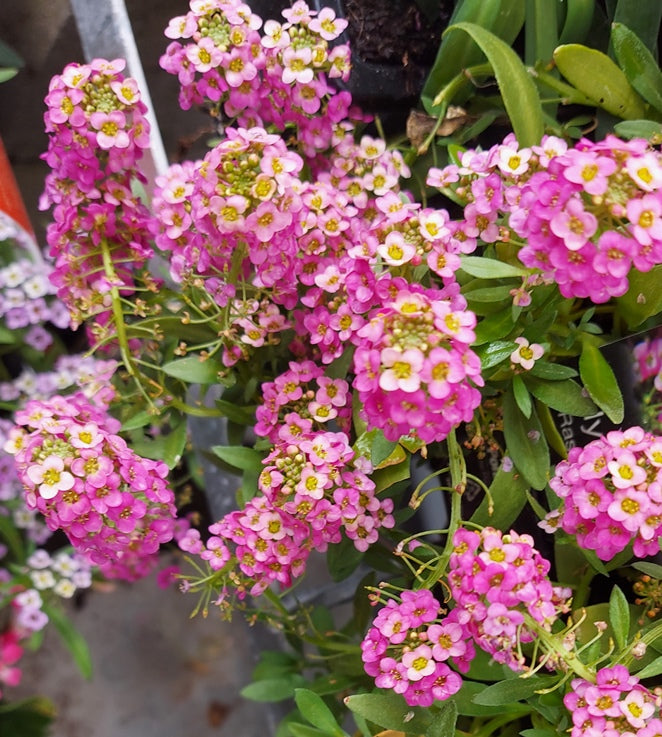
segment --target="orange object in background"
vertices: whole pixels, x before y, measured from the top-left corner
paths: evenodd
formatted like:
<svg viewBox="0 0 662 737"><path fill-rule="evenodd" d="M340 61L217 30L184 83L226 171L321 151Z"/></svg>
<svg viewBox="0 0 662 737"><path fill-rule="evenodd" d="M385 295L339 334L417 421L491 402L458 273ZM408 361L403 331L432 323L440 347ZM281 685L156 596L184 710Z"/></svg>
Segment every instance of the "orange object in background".
<svg viewBox="0 0 662 737"><path fill-rule="evenodd" d="M1 139L0 140L0 210L9 216L13 220L34 239L34 232L11 166Z"/></svg>

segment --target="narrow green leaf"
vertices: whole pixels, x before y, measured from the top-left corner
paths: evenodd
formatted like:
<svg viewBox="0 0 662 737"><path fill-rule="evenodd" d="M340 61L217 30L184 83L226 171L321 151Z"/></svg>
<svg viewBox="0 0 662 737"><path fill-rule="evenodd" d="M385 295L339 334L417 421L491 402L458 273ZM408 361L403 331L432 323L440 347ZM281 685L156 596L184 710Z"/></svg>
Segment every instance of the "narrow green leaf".
<svg viewBox="0 0 662 737"><path fill-rule="evenodd" d="M493 33L473 23L462 22L451 25L447 28L444 35L463 31L473 38L485 55L491 65L509 118L519 145L524 146L536 145L541 139L544 132L543 114L540 98L536 87L519 56L510 46Z"/></svg>
<svg viewBox="0 0 662 737"><path fill-rule="evenodd" d="M338 582L344 580L356 570L363 558L363 554L355 547L352 541L344 535L340 543L329 546L326 555L326 562L328 569L333 581Z"/></svg>
<svg viewBox="0 0 662 737"><path fill-rule="evenodd" d="M226 417L233 422L243 425L251 425L255 423L255 407L237 405L231 402L219 398L215 403L216 408Z"/></svg>
<svg viewBox="0 0 662 737"><path fill-rule="evenodd" d="M457 34L442 38L436 58L425 83L421 95L421 100L428 114L437 116L438 112L432 102L440 90L465 69L481 61L483 56L480 50L470 38ZM489 29L493 28L496 23L502 4L501 0L459 0L451 17L450 24L466 21L474 23Z"/></svg>
<svg viewBox="0 0 662 737"><path fill-rule="evenodd" d="M536 361L529 373L530 376L534 376L541 379L552 381L559 381L577 376L577 371L570 367L560 364L548 362L543 360Z"/></svg>
<svg viewBox="0 0 662 737"><path fill-rule="evenodd" d="M245 471L261 470L262 466L263 454L251 448L240 446L228 446L218 445L211 448L212 452L218 457L232 467Z"/></svg>
<svg viewBox="0 0 662 737"><path fill-rule="evenodd" d="M486 496L471 517L471 522L482 526L490 526L500 529L509 529L526 504L527 500L526 492L529 486L522 476L513 470L505 471L502 466L497 472L489 488L493 504L492 514L490 514L488 497Z"/></svg>
<svg viewBox="0 0 662 737"><path fill-rule="evenodd" d="M526 0L525 43L525 64L532 66L539 60L547 62L551 60L554 49L558 43L557 28L558 24L556 3L549 0Z"/></svg>
<svg viewBox="0 0 662 737"><path fill-rule="evenodd" d="M455 734L455 727L457 720L458 712L456 704L451 700L442 703L440 709L434 716L425 734L425 737L449 737Z"/></svg>
<svg viewBox="0 0 662 737"><path fill-rule="evenodd" d="M399 731L404 731L414 734L424 734L431 723L431 715L428 709L417 707L410 707L400 695L393 692L386 694L357 694L345 698L344 703L350 710L359 714L368 720L384 728Z"/></svg>
<svg viewBox="0 0 662 737"><path fill-rule="evenodd" d="M504 433L508 454L515 460L517 468L534 489L543 489L548 481L550 461L549 450L538 418L534 408L530 418L526 418L519 409L512 392L506 392L503 399L503 413Z"/></svg>
<svg viewBox="0 0 662 737"><path fill-rule="evenodd" d="M530 392L539 400L552 409L562 413L580 417L588 417L598 412L598 408L578 383L571 379L552 381L527 376L526 384Z"/></svg>
<svg viewBox="0 0 662 737"><path fill-rule="evenodd" d="M632 567L637 570L658 580L662 580L662 565L657 564L645 561L639 561L632 563Z"/></svg>
<svg viewBox="0 0 662 737"><path fill-rule="evenodd" d="M640 38L628 27L620 23L612 23L611 37L617 61L631 85L641 96L659 112L662 112L662 73L652 54Z"/></svg>
<svg viewBox="0 0 662 737"><path fill-rule="evenodd" d="M43 603L42 608L55 628L64 643L70 652L83 677L87 679L91 679L93 670L90 652L86 641L83 637L74 627L70 620L63 612L60 608Z"/></svg>
<svg viewBox="0 0 662 737"><path fill-rule="evenodd" d="M517 404L522 413L527 419L531 417L532 407L532 400L526 385L525 384L520 375L513 375L512 385L513 393Z"/></svg>
<svg viewBox="0 0 662 737"><path fill-rule="evenodd" d="M622 394L614 373L598 347L586 340L583 345L579 361L579 369L581 379L594 402L602 409L610 420L616 424L620 424L623 420L624 414L624 403Z"/></svg>
<svg viewBox="0 0 662 737"><path fill-rule="evenodd" d="M346 733L341 729L332 713L321 697L312 691L304 688L299 688L294 691L295 697L295 701L300 712L311 724L324 732L335 737L345 737Z"/></svg>
<svg viewBox="0 0 662 737"><path fill-rule="evenodd" d="M632 30L644 43L649 50L655 52L657 48L662 17L662 3L658 0L619 0L613 17L613 21L624 25Z"/></svg>
<svg viewBox="0 0 662 737"><path fill-rule="evenodd" d="M289 674L285 677L267 679L256 681L244 687L240 692L241 696L252 701L271 703L280 701L294 697L295 689L305 685L305 680L303 676L299 674Z"/></svg>
<svg viewBox="0 0 662 737"><path fill-rule="evenodd" d="M574 43L582 43L587 37L592 27L595 8L595 0L563 0L566 9L566 13L562 30L559 37L559 43L563 44Z"/></svg>
<svg viewBox="0 0 662 737"><path fill-rule="evenodd" d="M593 101L595 105L622 119L640 119L646 117L646 107L644 102L633 88L620 68L605 54L598 50L579 44L566 44L558 47L554 53L554 60L561 73L571 84Z"/></svg>
<svg viewBox="0 0 662 737"><path fill-rule="evenodd" d="M662 656L658 657L639 671L636 672L637 677L641 679L649 678L660 675L662 672Z"/></svg>
<svg viewBox="0 0 662 737"><path fill-rule="evenodd" d="M193 384L210 384L217 383L218 379L218 372L222 369L222 365L212 359L202 360L196 355L186 356L186 357L165 363L162 367L163 372L167 375L184 381Z"/></svg>
<svg viewBox="0 0 662 737"><path fill-rule="evenodd" d="M461 268L468 274L475 277L487 279L492 279L527 276L529 272L523 267L514 265L494 259L472 256L461 256Z"/></svg>
<svg viewBox="0 0 662 737"><path fill-rule="evenodd" d="M121 430L126 432L144 427L150 424L154 420L154 416L152 413L145 411L141 411L132 415L125 421L122 424Z"/></svg>
<svg viewBox="0 0 662 737"><path fill-rule="evenodd" d="M287 735L293 737L326 737L327 733L311 726L295 722L289 722L287 726L288 730Z"/></svg>
<svg viewBox="0 0 662 737"><path fill-rule="evenodd" d="M459 714L466 716L489 716L503 713L502 705L496 705L490 706L477 703L474 699L487 688L486 684L464 679L460 691L451 698L456 703ZM529 712L530 708L522 704L512 703L508 705L509 713L514 719Z"/></svg>
<svg viewBox="0 0 662 737"><path fill-rule="evenodd" d="M529 678L514 678L492 684L474 697L474 703L493 706L510 704L533 696L537 691L548 688L556 684L558 677L551 677L534 676Z"/></svg>
<svg viewBox="0 0 662 737"><path fill-rule="evenodd" d="M618 586L614 586L611 593L609 601L609 621L612 627L617 646L621 649L624 647L628 640L630 625L630 613L628 601L622 591Z"/></svg>
<svg viewBox="0 0 662 737"><path fill-rule="evenodd" d="M183 454L188 436L188 429L186 421L182 420L164 436L164 451L162 459L170 469L174 468L179 462Z"/></svg>
<svg viewBox="0 0 662 737"><path fill-rule="evenodd" d="M489 303L500 302L507 299L513 301L510 294L512 287L507 285L499 286L482 288L466 291L465 296L469 302Z"/></svg>

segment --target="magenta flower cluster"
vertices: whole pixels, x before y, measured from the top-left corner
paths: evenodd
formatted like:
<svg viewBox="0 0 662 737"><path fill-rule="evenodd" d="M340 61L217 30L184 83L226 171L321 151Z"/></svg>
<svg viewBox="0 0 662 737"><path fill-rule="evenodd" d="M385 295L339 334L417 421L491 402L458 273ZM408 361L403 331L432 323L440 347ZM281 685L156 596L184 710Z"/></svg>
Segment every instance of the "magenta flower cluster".
<svg viewBox="0 0 662 737"><path fill-rule="evenodd" d="M463 623L458 617L459 610L452 610L447 617L440 619L442 610L439 602L428 589L402 591L399 600L389 599L376 616L361 645L364 670L375 679L375 684L380 688L392 690L401 695L410 706L429 706L436 700L446 700L459 690L462 684L461 676L450 668L447 660L465 672L475 653Z"/></svg>
<svg viewBox="0 0 662 737"><path fill-rule="evenodd" d="M43 157L50 167L41 204L42 209L53 206L53 220L47 230L47 239L55 264L50 279L57 288L57 294L69 309L74 326L108 310L107 296L111 286L131 290L133 282L132 272L143 265L152 253L148 238L149 212L131 190L131 180L145 181L138 165L144 151L149 145L149 127L136 81L121 74L126 62L121 60L108 61L97 59L86 65L71 64L52 79L46 101L45 125L49 138L48 152Z"/></svg>
<svg viewBox="0 0 662 737"><path fill-rule="evenodd" d="M648 689L640 684L638 678L630 674L624 665L616 665L612 667L599 669L596 674L596 682L592 683L582 678L574 678L571 683L571 690L564 696L564 704L572 716L572 728L569 733L571 737L656 737L662 733L662 720L659 713L659 698Z"/></svg>
<svg viewBox="0 0 662 737"><path fill-rule="evenodd" d="M414 433L425 443L443 440L454 427L471 419L475 408L480 404L481 394L472 383L482 385L480 361L470 347L474 339L475 314L455 307L451 301L442 299L432 290L417 289L413 286L399 290L397 296L372 312L369 321L356 333L360 341L354 356L355 379L353 385L362 403L362 411L371 427L381 428L386 438L396 442L401 436Z"/></svg>
<svg viewBox="0 0 662 737"><path fill-rule="evenodd" d="M379 612L362 643L362 656L366 672L375 678L376 686L400 692L410 705L430 705L435 699L444 700L461 688L461 677L446 665L447 660L459 671L466 673L478 647L513 670L521 671L526 665L519 643L531 643L536 636L528 619L548 632L560 613L568 611L569 589L553 586L547 575L551 564L535 549L530 535L506 534L489 527L477 532L460 527L455 534L449 564L448 584L455 607L443 618L439 603L428 590L403 592L399 604L391 599Z"/></svg>
<svg viewBox="0 0 662 737"><path fill-rule="evenodd" d="M430 169L428 184L444 187L458 181L459 191L466 200L463 228L468 237L491 243L507 240L522 244L517 256L525 266L539 271L545 280L556 283L565 298L587 298L598 304L626 293L629 284L627 276L631 269L646 273L662 261L662 154L643 139L624 141L611 135L598 143L583 138L573 148L557 137L546 136L538 147L522 148L511 135L485 152L467 151L462 155L460 167L454 165L444 170Z"/></svg>
<svg viewBox="0 0 662 737"><path fill-rule="evenodd" d="M154 564L159 545L172 539L176 513L173 493L166 480L168 472L166 464L137 456L117 433L121 424L109 415L105 408L93 405L81 392L68 397L56 396L47 401L33 400L15 414L16 427L4 449L14 454L19 478L24 487L28 508L38 510L45 518L50 530L63 530L76 550L85 554L106 576L133 580L146 574Z"/></svg>
<svg viewBox="0 0 662 737"><path fill-rule="evenodd" d="M559 614L568 612L569 589L552 585L548 575L551 564L537 551L532 536L513 532L506 534L494 528L487 527L478 532L461 528L456 531L453 541L454 548L450 558L448 580L452 597L458 607L469 614L467 627L477 645L496 660L519 672L526 666L519 644L532 642L536 639L535 626L549 631Z"/></svg>
<svg viewBox="0 0 662 737"><path fill-rule="evenodd" d="M557 465L549 486L561 499L560 507L549 513L541 525L550 532L559 527L576 538L579 545L594 552L603 560L609 560L631 544L634 556L645 557L659 553L658 539L662 533L662 438L636 426L623 431L613 431L581 448L576 446L568 451L568 458Z"/></svg>
<svg viewBox="0 0 662 737"><path fill-rule="evenodd" d="M311 361L290 362L289 370L280 375L272 382L263 383L261 389L262 402L256 410L256 423L253 429L257 435L268 438L273 445L279 442L297 442L300 437L313 431L324 431L332 421L348 432L351 415L351 397L348 383L342 379L333 379L325 376L324 369Z"/></svg>
<svg viewBox="0 0 662 737"><path fill-rule="evenodd" d="M349 93L336 91L329 83L329 79L347 79L349 72L349 48L345 45L330 45L342 32L348 23L328 8L317 12L300 0L281 12L285 22L267 20L261 33L262 19L240 0L192 0L188 14L172 18L165 35L173 40L160 60L163 69L177 76L181 86L179 99L182 109L208 102L219 108L224 116L242 127L273 126L282 131L294 127L301 150L310 157L328 148L333 134L333 126L347 117L351 100Z"/></svg>
<svg viewBox="0 0 662 737"><path fill-rule="evenodd" d="M361 552L377 540L380 528L394 527L392 499L377 498L374 484L368 476L370 465L352 449L344 433L303 431L299 436L279 441L264 461L264 468L258 480L259 495L208 528L212 536L203 544L198 530L189 530L178 543L183 550L199 555L215 570L226 568L228 584L241 599L245 594L258 595L274 582L288 588L294 579L304 573L307 560L312 550L324 552L329 545L341 542L343 532Z"/></svg>

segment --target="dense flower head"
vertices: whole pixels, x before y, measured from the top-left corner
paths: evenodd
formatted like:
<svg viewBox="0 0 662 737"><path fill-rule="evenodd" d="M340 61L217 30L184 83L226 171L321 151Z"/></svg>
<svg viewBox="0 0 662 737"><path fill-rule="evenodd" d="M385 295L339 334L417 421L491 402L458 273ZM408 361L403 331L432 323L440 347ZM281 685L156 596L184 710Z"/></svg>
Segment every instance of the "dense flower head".
<svg viewBox="0 0 662 737"><path fill-rule="evenodd" d="M431 290L416 289L412 285L402 288L380 308L373 310L366 325L357 332L359 341L354 357L354 388L358 393L363 406L362 411L370 427L380 427L388 439L393 440L412 433L426 443L445 439L452 428L471 419L474 410L480 402L480 393L473 384L482 385L479 359L470 347L474 339L475 314L459 307L462 302L442 298L442 293Z"/></svg>
<svg viewBox="0 0 662 737"><path fill-rule="evenodd" d="M90 64L69 64L60 75L53 76L46 99L45 125L49 138L48 151L43 156L50 168L40 206L44 209L53 206L53 219L47 230L47 239L55 264L50 279L57 288L57 294L69 309L73 324L77 325L86 318L107 312L106 295L111 287L132 288L134 271L143 266L152 253L148 238L150 214L131 188L132 180L146 180L138 166L144 150L149 146L149 126L145 116L146 110L135 80L123 75L124 60L94 59ZM103 257L104 250L112 253L113 266L111 271Z"/></svg>
<svg viewBox="0 0 662 737"><path fill-rule="evenodd" d="M162 68L177 76L181 86L179 100L182 108L207 103L220 110L222 115L242 126L273 125L282 130L294 126L300 149L309 157L328 147L333 134L333 124L347 117L351 102L349 93L336 91L328 81L334 78L347 79L349 72L349 51L347 45L335 45L332 50L329 44L341 34L347 23L328 8L317 12L300 0L290 9L283 10L284 22L269 20L265 23L240 0L214 0L207 2L192 0L188 14L171 19L165 35L172 40L160 61Z"/></svg>
<svg viewBox="0 0 662 737"><path fill-rule="evenodd" d="M269 438L272 443L283 441L296 441L297 436L312 429L317 431L327 429L330 422L346 428L351 416L351 397L348 383L342 379L332 379L325 376L323 368L308 360L301 362L290 362L289 369L271 382L265 382L261 389L262 402L256 411L256 424L254 429L257 435Z"/></svg>
<svg viewBox="0 0 662 737"><path fill-rule="evenodd" d="M561 499L561 505L549 514L541 525L551 531L559 527L568 533L574 535L581 546L594 551L603 560L609 560L632 543L634 556L645 557L659 553L658 539L662 533L662 438L636 426L623 431L612 431L583 447L570 448L567 459L557 465L549 486Z"/></svg>
<svg viewBox="0 0 662 737"><path fill-rule="evenodd" d="M545 136L540 145L522 148L511 134L504 141L483 152L467 151L461 156L461 166L453 165L446 170L431 169L428 181L431 185L444 187L455 181L466 200L464 223L470 234L488 244L508 237L510 242L522 244L517 256L525 266L539 271L547 282L555 282L564 298L587 298L598 304L624 294L629 287L628 274L631 269L646 273L662 261L662 154L642 138L625 142L612 135L596 143L583 138L573 147L553 136ZM506 225L511 232L499 232Z"/></svg>
<svg viewBox="0 0 662 737"><path fill-rule="evenodd" d="M86 555L106 576L134 580L150 570L160 545L172 539L176 513L173 493L167 482L168 468L163 462L142 458L132 451L117 433L121 424L103 409L93 405L81 392L67 397L57 395L45 401L33 400L15 414L16 427L4 449L14 454L18 476L24 488L27 507L43 514L50 530L63 530L76 550Z"/></svg>
<svg viewBox="0 0 662 737"><path fill-rule="evenodd" d="M568 610L569 589L553 586L548 577L550 563L534 548L532 536L513 532L504 535L500 530L488 527L479 532L458 528L453 539L454 547L450 558L448 579L451 593L458 608L468 613L467 627L477 645L497 661L517 670L524 668L525 662L518 644L534 641L535 635L526 621L527 615L548 632L559 614Z"/></svg>
<svg viewBox="0 0 662 737"><path fill-rule="evenodd" d="M654 737L662 732L662 722L659 711L659 698L639 682L639 678L630 674L627 668L621 664L597 670L595 684L580 677L571 681L571 690L564 696L564 705L571 714L573 727L570 731L570 737L593 737L599 735L608 735L612 737Z"/></svg>
<svg viewBox="0 0 662 737"><path fill-rule="evenodd" d="M462 684L461 676L449 667L449 662L465 671L475 654L470 635L465 625L465 620L456 609L443 618L441 604L428 589L402 591L398 598L389 599L376 616L361 644L362 656L365 671L375 679L375 683L379 688L390 689L401 695L410 706L430 706L433 702L446 700L459 690Z"/></svg>
<svg viewBox="0 0 662 737"><path fill-rule="evenodd" d="M304 427L298 436L276 444L265 460L258 482L259 494L240 509L230 513L209 527L212 537L202 543L199 531L192 529L179 542L180 548L206 559L213 570L224 569L229 586L240 599L247 594L258 595L273 583L288 588L304 571L311 551L325 551L329 544L340 543L343 531L358 550L364 551L377 540L380 528L390 528L394 525L392 500L377 498L374 484L367 475L370 470L370 464L352 449L345 434L336 432L313 432Z"/></svg>

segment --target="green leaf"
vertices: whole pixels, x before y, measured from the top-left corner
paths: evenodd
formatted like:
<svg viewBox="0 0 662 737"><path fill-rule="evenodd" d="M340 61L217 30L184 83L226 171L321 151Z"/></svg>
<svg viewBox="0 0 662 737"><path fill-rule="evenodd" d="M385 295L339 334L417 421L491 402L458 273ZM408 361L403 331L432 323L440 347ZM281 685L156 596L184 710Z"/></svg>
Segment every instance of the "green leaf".
<svg viewBox="0 0 662 737"><path fill-rule="evenodd" d="M598 408L578 383L571 379L549 381L532 377L527 377L526 384L531 393L539 400L549 407L562 413L580 417L588 417L598 412Z"/></svg>
<svg viewBox="0 0 662 737"><path fill-rule="evenodd" d="M614 635L617 645L620 649L624 648L627 642L630 628L630 613L628 601L622 591L618 586L614 586L611 593L609 601L609 621L613 629Z"/></svg>
<svg viewBox="0 0 662 737"><path fill-rule="evenodd" d="M533 376L551 381L559 381L577 376L577 371L570 367L560 364L547 362L543 360L538 360L527 374Z"/></svg>
<svg viewBox="0 0 662 737"><path fill-rule="evenodd" d="M461 268L468 274L477 278L492 279L527 276L529 272L523 267L517 266L504 262L489 258L463 255L461 258Z"/></svg>
<svg viewBox="0 0 662 737"><path fill-rule="evenodd" d="M538 728L532 728L520 731L520 737L556 737L558 734L558 732L552 729Z"/></svg>
<svg viewBox="0 0 662 737"><path fill-rule="evenodd" d="M649 272L640 272L633 269L628 275L629 287L628 291L624 296L617 299L618 311L625 319L630 329L639 325L645 320L657 314L662 311L662 291L659 287L662 277L662 265L657 265Z"/></svg>
<svg viewBox="0 0 662 737"><path fill-rule="evenodd" d="M613 17L613 21L624 25L632 30L644 43L648 49L654 52L657 47L662 17L662 4L657 0L619 0Z"/></svg>
<svg viewBox="0 0 662 737"><path fill-rule="evenodd" d="M56 712L52 702L40 697L19 701L1 702L0 707L0 735L11 737L47 737L51 732L50 728Z"/></svg>
<svg viewBox="0 0 662 737"><path fill-rule="evenodd" d="M470 302L489 303L501 302L506 299L511 300L511 287L506 285L507 286L500 286L479 288L465 292L466 299Z"/></svg>
<svg viewBox="0 0 662 737"><path fill-rule="evenodd" d="M525 38L525 63L531 67L539 60L546 62L551 61L554 49L558 43L557 29L558 25L557 16L557 4L548 0L527 0L526 5Z"/></svg>
<svg viewBox="0 0 662 737"><path fill-rule="evenodd" d="M245 471L262 470L263 466L262 461L264 457L263 454L251 448L240 446L228 446L218 445L211 448L214 454L230 466Z"/></svg>
<svg viewBox="0 0 662 737"><path fill-rule="evenodd" d="M662 565L644 561L637 561L639 562L632 563L632 567L637 570L658 580L662 580Z"/></svg>
<svg viewBox="0 0 662 737"><path fill-rule="evenodd" d="M499 364L510 356L517 347L517 344L511 341L494 341L484 347L476 348L475 352L479 357L481 361L482 370L485 371Z"/></svg>
<svg viewBox="0 0 662 737"><path fill-rule="evenodd" d="M550 461L549 450L535 409L533 409L530 418L526 418L519 409L512 392L506 392L503 399L503 413L504 435L508 453L512 458L517 468L533 488L539 490L544 488L548 480Z"/></svg>
<svg viewBox="0 0 662 737"><path fill-rule="evenodd" d="M0 83L8 81L17 75L19 70L16 68L0 68Z"/></svg>
<svg viewBox="0 0 662 737"><path fill-rule="evenodd" d="M517 404L520 410L527 419L530 418L532 410L532 400L526 385L520 375L517 374L513 376L512 385L513 393Z"/></svg>
<svg viewBox="0 0 662 737"><path fill-rule="evenodd" d="M295 690L295 701L300 712L312 725L322 730L325 734L334 735L334 737L345 737L346 733L341 729L332 713L321 697L312 691L303 688L299 688Z"/></svg>
<svg viewBox="0 0 662 737"><path fill-rule="evenodd" d="M405 458L400 462L392 465L384 466L374 471L371 476L372 479L375 484L375 491L378 493L387 489L399 482L410 478L411 472L410 463L410 459L405 453Z"/></svg>
<svg viewBox="0 0 662 737"><path fill-rule="evenodd" d="M529 678L514 678L492 684L474 697L475 703L489 706L506 705L526 699L534 695L537 691L549 688L558 682L558 677L533 676Z"/></svg>
<svg viewBox="0 0 662 737"><path fill-rule="evenodd" d="M455 734L455 727L457 720L458 712L456 704L451 700L443 702L438 712L434 716L425 734L425 737L449 737Z"/></svg>
<svg viewBox="0 0 662 737"><path fill-rule="evenodd" d="M24 59L8 45L2 41L0 41L0 67L11 67L22 68L24 65Z"/></svg>
<svg viewBox="0 0 662 737"><path fill-rule="evenodd" d="M421 101L428 114L437 116L439 111L432 101L445 86L466 69L483 60L483 55L472 39L460 34L443 35L436 58L421 93ZM470 22L489 30L501 30L501 37L506 33L508 42L512 42L521 28L524 18L524 0L460 0L456 4L450 23ZM519 12L519 19L513 14Z"/></svg>
<svg viewBox="0 0 662 737"><path fill-rule="evenodd" d="M89 648L86 641L83 637L74 627L70 620L58 607L43 603L42 608L60 636L63 642L72 655L73 659L82 675L86 679L91 679L93 670Z"/></svg>
<svg viewBox="0 0 662 737"><path fill-rule="evenodd" d="M582 347L582 352L579 359L579 366L580 376L585 387L593 400L614 424L619 424L623 421L624 413L624 402L622 394L614 373L599 348L592 343L585 341Z"/></svg>
<svg viewBox="0 0 662 737"><path fill-rule="evenodd" d="M543 114L540 98L536 87L519 56L510 46L493 33L473 23L462 22L451 25L444 31L444 35L461 31L465 32L476 42L487 58L493 70L505 108L520 146L531 146L539 143L544 132Z"/></svg>
<svg viewBox="0 0 662 737"><path fill-rule="evenodd" d="M651 52L636 34L622 23L612 23L611 38L618 63L632 86L641 96L659 112L662 112L662 73Z"/></svg>
<svg viewBox="0 0 662 737"><path fill-rule="evenodd" d="M566 13L563 28L560 34L559 43L563 44L572 43L582 43L587 37L592 28L595 5L595 0L562 0L566 6Z"/></svg>
<svg viewBox="0 0 662 737"><path fill-rule="evenodd" d="M662 656L658 657L639 671L636 674L638 678L643 679L653 677L662 674Z"/></svg>
<svg viewBox="0 0 662 737"><path fill-rule="evenodd" d="M631 86L624 73L607 55L598 50L579 44L567 44L557 47L554 53L554 60L559 70L568 81L581 92L593 101L595 105L622 119L640 119L646 117L646 107L644 102Z"/></svg>
<svg viewBox="0 0 662 737"><path fill-rule="evenodd" d="M658 139L662 139L662 124L651 120L634 120L630 121L624 121L617 123L614 127L614 131L619 137L627 139L638 138L644 138L648 140Z"/></svg>
<svg viewBox="0 0 662 737"><path fill-rule="evenodd" d="M150 424L154 421L154 415L151 413L145 410L136 413L130 416L127 420L122 423L121 431L126 432L144 427Z"/></svg>
<svg viewBox="0 0 662 737"><path fill-rule="evenodd" d="M452 698L456 704L459 714L466 716L476 716L480 717L500 714L503 712L502 705L484 705L476 702L476 697L488 687L485 683L481 683L463 678L462 688ZM530 712L530 708L522 704L515 703L509 705L508 710L513 719Z"/></svg>
<svg viewBox="0 0 662 737"><path fill-rule="evenodd" d="M425 734L431 722L431 715L428 709L417 707L410 707L401 696L393 692L388 694L357 694L345 698L344 703L350 710L357 713L369 721L387 729L417 734Z"/></svg>
<svg viewBox="0 0 662 737"><path fill-rule="evenodd" d="M281 701L293 697L296 689L305 685L305 680L303 676L297 673L292 673L277 678L260 680L245 686L240 692L241 696L252 701L271 703Z"/></svg>
<svg viewBox="0 0 662 737"><path fill-rule="evenodd" d="M482 526L490 526L500 529L508 529L512 524L525 506L527 501L526 491L530 488L522 476L514 471L505 471L502 466L497 472L489 488L494 507L490 516L489 501L487 495L483 500L471 517L471 522Z"/></svg>
<svg viewBox="0 0 662 737"><path fill-rule="evenodd" d="M215 405L220 412L231 421L241 425L253 425L255 422L255 407L251 406L245 406L237 405L222 399L217 399Z"/></svg>
<svg viewBox="0 0 662 737"><path fill-rule="evenodd" d="M218 374L222 367L220 364L212 359L201 360L198 356L193 355L165 363L162 367L163 372L167 375L191 384L214 384L218 382Z"/></svg>
<svg viewBox="0 0 662 737"><path fill-rule="evenodd" d="M476 337L473 345L476 346L503 338L509 334L514 327L514 323L511 306L499 312L491 314L479 322L475 329L475 333Z"/></svg>
<svg viewBox="0 0 662 737"><path fill-rule="evenodd" d="M329 733L327 733L311 726L295 722L289 722L287 726L288 728L287 735L293 737L323 737Z"/></svg>
<svg viewBox="0 0 662 737"><path fill-rule="evenodd" d="M174 427L164 436L164 450L162 459L170 469L174 468L180 461L185 448L188 435L188 427L186 421L182 419L178 424Z"/></svg>

